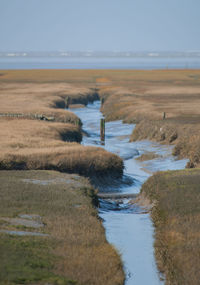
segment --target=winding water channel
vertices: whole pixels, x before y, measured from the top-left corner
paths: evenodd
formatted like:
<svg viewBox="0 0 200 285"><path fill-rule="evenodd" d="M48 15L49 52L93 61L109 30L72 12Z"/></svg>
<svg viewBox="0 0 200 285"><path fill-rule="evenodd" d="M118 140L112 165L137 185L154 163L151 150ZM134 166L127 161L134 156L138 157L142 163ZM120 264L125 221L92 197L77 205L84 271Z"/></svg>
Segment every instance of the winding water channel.
<svg viewBox="0 0 200 285"><path fill-rule="evenodd" d="M96 100L93 104L89 104L86 108L71 110L83 121L83 129L89 136L84 136L82 144L102 147L109 151L118 155L124 159L125 169L123 179L119 185L119 183L108 185L99 190L108 193L138 194L142 185L154 172L164 170L175 170L185 168L187 160L178 160L171 155L172 151L172 146L168 146L162 145L148 141L129 142L129 137L133 130L134 125L124 124L120 121L110 122L106 123L106 129L105 146L101 145L100 138L100 119L103 117L100 111L100 102ZM99 216L103 219L103 223L106 230L106 236L108 241L115 246L121 255L126 275L126 285L152 285L162 284L165 282L161 280L155 262L153 245L154 241L154 229L149 214L145 210L138 206L130 204L128 199L118 200L101 200L99 212ZM157 153L159 157L150 161L140 162L134 158L136 158L147 151Z"/></svg>

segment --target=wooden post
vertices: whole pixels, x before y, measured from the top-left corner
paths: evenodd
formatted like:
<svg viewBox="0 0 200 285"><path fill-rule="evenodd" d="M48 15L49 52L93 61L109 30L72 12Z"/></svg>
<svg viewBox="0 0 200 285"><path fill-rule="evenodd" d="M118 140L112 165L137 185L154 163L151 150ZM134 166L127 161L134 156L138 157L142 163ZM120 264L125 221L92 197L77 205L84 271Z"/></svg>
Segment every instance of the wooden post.
<svg viewBox="0 0 200 285"><path fill-rule="evenodd" d="M104 142L105 140L105 119L102 118L100 124L100 131L101 141Z"/></svg>
<svg viewBox="0 0 200 285"><path fill-rule="evenodd" d="M101 107L104 103L104 98L101 98Z"/></svg>
<svg viewBox="0 0 200 285"><path fill-rule="evenodd" d="M80 129L81 127L81 120L79 119L75 121L75 125L79 127Z"/></svg>
<svg viewBox="0 0 200 285"><path fill-rule="evenodd" d="M68 95L65 99L65 109L68 109L69 107L69 99Z"/></svg>
<svg viewBox="0 0 200 285"><path fill-rule="evenodd" d="M166 119L166 113L164 111L163 116L163 120Z"/></svg>

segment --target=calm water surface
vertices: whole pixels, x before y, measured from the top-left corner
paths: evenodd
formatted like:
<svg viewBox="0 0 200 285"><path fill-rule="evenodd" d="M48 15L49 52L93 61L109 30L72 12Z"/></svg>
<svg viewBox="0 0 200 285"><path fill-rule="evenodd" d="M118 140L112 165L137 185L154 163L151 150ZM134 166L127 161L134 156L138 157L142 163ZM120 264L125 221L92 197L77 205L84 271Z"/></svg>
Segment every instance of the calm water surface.
<svg viewBox="0 0 200 285"><path fill-rule="evenodd" d="M129 183L122 183L119 185L110 185L101 191L120 193L139 193L142 184L155 172L159 170L181 169L185 168L187 160L177 160L171 155L172 147L161 145L147 141L129 142L129 137L135 125L124 124L120 121L110 122L106 123L106 136L105 147L100 144L100 132L99 128L102 115L100 111L100 102L96 101L95 103L89 105L85 108L71 110L80 117L83 123L83 129L90 135L84 137L83 144L103 147L109 151L117 154L124 159L125 166L124 181L129 181ZM109 200L102 200L99 214L103 221L104 226L106 230L106 234L107 240L115 246L120 253L124 264L124 269L126 273L126 285L151 285L164 284L160 280L155 261L153 245L154 239L153 237L154 233L152 222L149 215L144 212L144 210L137 206L129 204L129 200L125 199L119 203ZM143 163L138 162L135 158L147 151L152 151L161 156L159 158Z"/></svg>
<svg viewBox="0 0 200 285"><path fill-rule="evenodd" d="M182 69L186 68L195 69L200 69L200 57L180 57L166 58L162 57L154 58L148 57L141 58L134 57L124 58L116 57L112 58L78 57L25 57L21 56L16 57L15 56L11 57L0 57L0 68L5 70L10 69L167 69L165 68L174 69Z"/></svg>

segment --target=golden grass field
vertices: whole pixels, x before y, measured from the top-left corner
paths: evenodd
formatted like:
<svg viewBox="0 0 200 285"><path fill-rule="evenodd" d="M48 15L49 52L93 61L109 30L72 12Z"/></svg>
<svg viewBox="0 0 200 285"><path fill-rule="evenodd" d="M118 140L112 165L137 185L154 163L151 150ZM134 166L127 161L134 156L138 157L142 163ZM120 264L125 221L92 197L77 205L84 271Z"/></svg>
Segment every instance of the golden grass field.
<svg viewBox="0 0 200 285"><path fill-rule="evenodd" d="M200 111L199 107L200 101L200 70L185 70L56 70L0 71L0 95L0 104L2 112L31 112L42 113L54 116L58 120L75 122L77 119L72 114L62 110L66 96L71 97L71 103L77 103L86 104L88 100L92 100L97 94L104 99L102 110L108 120L122 119L126 122L133 123L138 122L137 126L132 136L131 140L142 139L151 139L166 143L176 144L175 153L181 157L190 157L189 167L197 167L200 163ZM166 112L166 119L163 121L163 113Z"/></svg>
<svg viewBox="0 0 200 285"><path fill-rule="evenodd" d="M67 77L64 70L64 76L58 71L48 72L50 71L10 71L3 74L1 71L0 82L0 114L22 114L31 116L23 118L0 116L0 133L1 137L0 146L1 150L0 155L0 169L49 169L58 170L63 172L78 173L88 176L100 174L121 175L123 168L123 162L119 157L105 151L101 148L89 147L84 147L77 143L81 141L82 135L78 117L71 112L64 109L65 105L65 98L68 97L70 104L81 103L83 105L98 98L95 89L83 81L79 82L77 77L77 84L72 83ZM54 116L55 122L36 120L30 118L34 114L42 114L48 118Z"/></svg>

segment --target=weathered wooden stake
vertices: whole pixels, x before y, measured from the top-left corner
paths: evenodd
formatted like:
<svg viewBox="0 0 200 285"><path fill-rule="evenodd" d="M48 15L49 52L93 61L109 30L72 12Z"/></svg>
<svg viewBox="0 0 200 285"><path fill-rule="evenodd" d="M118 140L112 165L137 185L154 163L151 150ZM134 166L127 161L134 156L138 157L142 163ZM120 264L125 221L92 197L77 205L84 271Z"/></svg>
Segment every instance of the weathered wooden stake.
<svg viewBox="0 0 200 285"><path fill-rule="evenodd" d="M80 129L81 125L81 120L79 119L75 121L75 125L79 127Z"/></svg>
<svg viewBox="0 0 200 285"><path fill-rule="evenodd" d="M105 140L105 119L102 118L100 123L100 127L101 131L100 130L101 140L103 143Z"/></svg>
<svg viewBox="0 0 200 285"><path fill-rule="evenodd" d="M68 109L69 107L69 99L68 95L65 99L65 109Z"/></svg>
<svg viewBox="0 0 200 285"><path fill-rule="evenodd" d="M164 111L163 116L163 120L166 119L166 113Z"/></svg>

